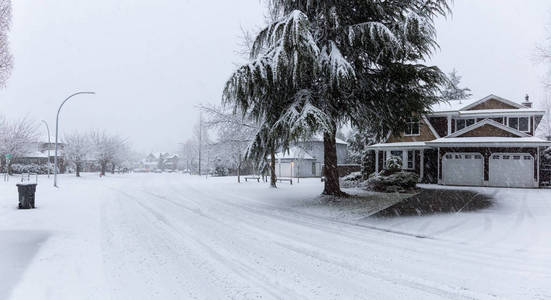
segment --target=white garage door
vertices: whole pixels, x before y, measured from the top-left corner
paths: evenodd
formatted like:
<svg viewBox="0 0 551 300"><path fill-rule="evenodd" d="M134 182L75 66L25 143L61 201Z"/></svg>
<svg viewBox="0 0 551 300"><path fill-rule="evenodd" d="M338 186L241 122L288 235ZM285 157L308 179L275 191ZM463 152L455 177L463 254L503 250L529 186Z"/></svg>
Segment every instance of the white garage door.
<svg viewBox="0 0 551 300"><path fill-rule="evenodd" d="M443 158L442 174L443 182L446 185L483 186L484 172L484 163L483 156L478 153L447 153Z"/></svg>
<svg viewBox="0 0 551 300"><path fill-rule="evenodd" d="M489 170L489 186L506 187L534 187L534 159L530 154L514 153L495 153L490 157Z"/></svg>
<svg viewBox="0 0 551 300"><path fill-rule="evenodd" d="M279 166L279 172L278 177L292 177L292 173L291 172L292 170L291 163L280 163Z"/></svg>

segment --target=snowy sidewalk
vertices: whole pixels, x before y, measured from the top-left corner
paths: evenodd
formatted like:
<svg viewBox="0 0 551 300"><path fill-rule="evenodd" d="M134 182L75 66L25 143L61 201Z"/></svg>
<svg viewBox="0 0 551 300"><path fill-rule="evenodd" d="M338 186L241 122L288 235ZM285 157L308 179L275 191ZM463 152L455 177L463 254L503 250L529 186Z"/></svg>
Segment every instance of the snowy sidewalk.
<svg viewBox="0 0 551 300"><path fill-rule="evenodd" d="M300 184L272 190L264 184L252 183L236 184L233 178L202 178L173 174L139 174L100 178L88 174L82 179L63 177L58 192L44 183L38 186L37 209L32 211L17 211L13 183L0 186L0 255L0 267L8 267L0 284L0 298L26 299L362 299L498 299L549 298L551 277L551 192L546 190L516 190L482 189L481 192L495 194L497 204L479 212L412 217L363 219L360 210L324 205L318 201L322 186L319 180L301 180ZM426 234L431 237L426 239L388 232L384 230Z"/></svg>

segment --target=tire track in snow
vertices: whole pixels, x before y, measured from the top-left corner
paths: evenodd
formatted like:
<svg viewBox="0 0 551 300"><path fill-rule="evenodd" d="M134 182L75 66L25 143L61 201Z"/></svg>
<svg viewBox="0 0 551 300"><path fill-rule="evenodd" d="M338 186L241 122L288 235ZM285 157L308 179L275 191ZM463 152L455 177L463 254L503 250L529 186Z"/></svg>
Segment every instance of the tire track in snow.
<svg viewBox="0 0 551 300"><path fill-rule="evenodd" d="M437 239L447 244L432 244L431 248L438 246L433 253L434 256L440 256L445 253L445 259L459 259L477 265L485 265L491 268L500 268L507 271L526 272L537 272L541 274L549 274L549 267L551 267L551 260L543 264L541 262L533 264L530 269L526 269L527 263L524 258L505 257L500 253L484 252L472 247L465 247L460 251L449 252L449 244L458 245L462 244L453 240ZM360 224L350 223L297 212L291 209L283 209L279 207L271 205L266 205L264 202L254 201L251 202L258 204L254 207L247 205L241 205L234 203L229 203L219 196L220 195L210 193L209 197L216 200L219 204L223 204L239 208L254 214L261 214L268 217L286 220L315 228L321 227L325 230L332 231L336 233L345 234L334 230L332 225L340 224L377 230L380 228L374 228ZM232 194L231 199L241 199L250 203L250 199L240 195ZM197 193L207 194L210 191L199 190L187 185L186 188L194 190ZM352 236L348 236L352 238L362 239L362 235ZM388 247L401 247L396 244L389 244ZM369 240L370 242L381 243L381 240ZM402 247L404 250L415 251L411 248ZM280 214L283 212L290 213L291 217L286 215ZM274 211L279 213L274 215ZM357 231L359 234L363 231Z"/></svg>
<svg viewBox="0 0 551 300"><path fill-rule="evenodd" d="M254 269L244 264L226 259L225 256L216 251L211 246L204 243L203 239L199 238L193 233L186 229L186 235L181 232L183 228L173 223L159 211L146 204L134 197L127 194L125 195L131 198L146 211L156 218L160 222L170 228L173 233L184 239L192 239L197 244L201 246L201 249L220 264L225 266L235 274L237 274L247 282L253 282L264 289L266 293L277 299L281 297L282 291L286 295L285 298L294 299L302 298L304 297L295 293L295 292L275 283L273 283L271 279L258 272ZM192 209L184 208L193 213L202 216ZM158 197L158 199L168 201L166 197Z"/></svg>

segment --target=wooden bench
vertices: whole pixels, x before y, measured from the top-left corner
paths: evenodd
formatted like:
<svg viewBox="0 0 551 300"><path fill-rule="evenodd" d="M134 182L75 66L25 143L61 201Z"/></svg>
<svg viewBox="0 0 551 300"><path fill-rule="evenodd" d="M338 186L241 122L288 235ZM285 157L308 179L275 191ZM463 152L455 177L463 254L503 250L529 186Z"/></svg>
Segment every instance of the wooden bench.
<svg viewBox="0 0 551 300"><path fill-rule="evenodd" d="M291 186L293 183L293 182L291 178L278 178L276 179L280 182L289 182Z"/></svg>
<svg viewBox="0 0 551 300"><path fill-rule="evenodd" d="M247 183L249 179L252 180L257 180L258 184L260 181L260 177L256 177L250 176L248 177L244 177L244 178Z"/></svg>

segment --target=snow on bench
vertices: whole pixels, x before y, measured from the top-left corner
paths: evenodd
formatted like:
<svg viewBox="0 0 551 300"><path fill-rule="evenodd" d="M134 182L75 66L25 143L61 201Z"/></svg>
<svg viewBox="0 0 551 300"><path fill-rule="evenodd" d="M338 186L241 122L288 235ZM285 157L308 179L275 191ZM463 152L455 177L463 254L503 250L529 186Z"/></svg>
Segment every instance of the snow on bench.
<svg viewBox="0 0 551 300"><path fill-rule="evenodd" d="M291 178L278 178L276 179L280 182L285 182L283 181L288 182L289 182L291 186L293 183L293 182Z"/></svg>
<svg viewBox="0 0 551 300"><path fill-rule="evenodd" d="M244 178L246 182L250 179L251 180L257 180L257 182L260 182L260 177L250 176L248 177L244 177Z"/></svg>

